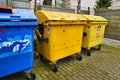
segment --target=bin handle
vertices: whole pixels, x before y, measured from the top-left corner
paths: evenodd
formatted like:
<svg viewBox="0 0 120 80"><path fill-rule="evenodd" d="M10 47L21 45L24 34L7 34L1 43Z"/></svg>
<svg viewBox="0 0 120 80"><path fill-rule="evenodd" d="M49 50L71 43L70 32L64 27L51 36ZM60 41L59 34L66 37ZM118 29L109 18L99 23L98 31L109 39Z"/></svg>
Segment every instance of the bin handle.
<svg viewBox="0 0 120 80"><path fill-rule="evenodd" d="M21 16L10 16L10 18L21 18Z"/></svg>
<svg viewBox="0 0 120 80"><path fill-rule="evenodd" d="M64 20L66 18L61 18L59 19Z"/></svg>
<svg viewBox="0 0 120 80"><path fill-rule="evenodd" d="M40 34L38 29L35 29L35 34L39 36L40 37L42 37L42 35Z"/></svg>
<svg viewBox="0 0 120 80"><path fill-rule="evenodd" d="M48 38L43 36L40 34L38 29L36 29L35 31L35 35L36 34L39 41L41 40L47 42L48 42Z"/></svg>
<svg viewBox="0 0 120 80"><path fill-rule="evenodd" d="M35 31L34 31L37 37L37 38L39 42L42 36L39 32L38 28L37 30L36 28Z"/></svg>
<svg viewBox="0 0 120 80"><path fill-rule="evenodd" d="M10 16L12 22L13 21L20 21L21 16Z"/></svg>

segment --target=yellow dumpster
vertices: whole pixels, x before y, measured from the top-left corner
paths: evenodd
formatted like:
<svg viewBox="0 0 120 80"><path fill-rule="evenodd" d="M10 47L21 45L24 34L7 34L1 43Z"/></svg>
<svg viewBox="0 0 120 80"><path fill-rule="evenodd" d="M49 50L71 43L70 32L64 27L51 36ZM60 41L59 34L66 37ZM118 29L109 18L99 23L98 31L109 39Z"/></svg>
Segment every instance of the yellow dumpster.
<svg viewBox="0 0 120 80"><path fill-rule="evenodd" d="M35 13L38 18L39 30L38 28L35 32L37 36L38 40L37 41L37 50L40 55L44 57L51 62L52 68L55 73L58 70L56 64L57 61L61 59L71 55L76 54L76 58L81 61L82 57L79 53L81 52L82 40L83 30L84 24L86 24L87 23L85 18L83 16L79 16L78 18L77 14L68 13L48 11L41 11L39 10L35 12Z"/></svg>
<svg viewBox="0 0 120 80"><path fill-rule="evenodd" d="M93 47L97 45L98 45L98 50L102 49L101 48L101 45L103 41L105 28L107 24L107 20L105 18L98 16L85 15L81 15L84 16L86 18L88 23L87 24L84 28L83 38L82 47L86 49L87 49L87 55L90 56L91 55L90 51L91 47Z"/></svg>

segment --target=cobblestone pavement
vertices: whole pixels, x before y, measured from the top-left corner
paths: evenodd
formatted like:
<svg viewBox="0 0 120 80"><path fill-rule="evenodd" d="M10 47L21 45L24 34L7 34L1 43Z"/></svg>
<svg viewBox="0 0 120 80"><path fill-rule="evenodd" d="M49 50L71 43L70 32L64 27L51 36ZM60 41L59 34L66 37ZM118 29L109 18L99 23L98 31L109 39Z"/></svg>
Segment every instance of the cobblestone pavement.
<svg viewBox="0 0 120 80"><path fill-rule="evenodd" d="M81 53L83 57L82 61L77 61L74 55L61 60L57 62L58 67L59 71L55 73L52 70L51 72L50 66L47 61L43 62L38 58L40 57L34 57L36 58L34 62L34 66L33 70L36 74L37 77L36 80L120 80L120 48L112 47L113 46L102 45L102 49L99 51L98 51L94 49L91 50L92 54L89 58L87 55L86 56L84 49L82 53ZM22 73L18 73L11 76L5 78L2 80L25 80L22 75Z"/></svg>

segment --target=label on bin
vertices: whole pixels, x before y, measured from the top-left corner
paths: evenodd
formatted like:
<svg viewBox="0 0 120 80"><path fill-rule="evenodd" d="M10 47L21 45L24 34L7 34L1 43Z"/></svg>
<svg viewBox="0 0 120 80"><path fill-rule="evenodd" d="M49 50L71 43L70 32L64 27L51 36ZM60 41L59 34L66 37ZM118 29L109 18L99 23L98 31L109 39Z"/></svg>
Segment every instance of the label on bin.
<svg viewBox="0 0 120 80"><path fill-rule="evenodd" d="M100 38L100 34L101 26L98 26L96 30L96 39L98 40Z"/></svg>
<svg viewBox="0 0 120 80"><path fill-rule="evenodd" d="M0 29L0 33L4 33L5 31L3 28L1 31Z"/></svg>
<svg viewBox="0 0 120 80"><path fill-rule="evenodd" d="M48 25L46 28L47 34L50 34L50 27Z"/></svg>
<svg viewBox="0 0 120 80"><path fill-rule="evenodd" d="M12 52L18 52L27 50L31 47L30 46L31 35L25 35L24 37L22 36L16 36L12 38L8 37L10 38L6 38L6 41L2 41L2 43L0 38L0 54Z"/></svg>

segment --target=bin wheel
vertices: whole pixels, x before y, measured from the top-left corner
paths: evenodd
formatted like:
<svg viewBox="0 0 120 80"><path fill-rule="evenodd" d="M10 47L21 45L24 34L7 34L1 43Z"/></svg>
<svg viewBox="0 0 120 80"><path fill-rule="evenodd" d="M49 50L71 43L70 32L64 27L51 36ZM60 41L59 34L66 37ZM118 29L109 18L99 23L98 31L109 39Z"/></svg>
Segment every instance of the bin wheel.
<svg viewBox="0 0 120 80"><path fill-rule="evenodd" d="M101 50L101 45L98 45L98 49L96 50Z"/></svg>
<svg viewBox="0 0 120 80"><path fill-rule="evenodd" d="M80 54L76 54L76 59L80 61L82 60L82 56Z"/></svg>
<svg viewBox="0 0 120 80"><path fill-rule="evenodd" d="M26 76L26 80L35 80L36 78L36 77L35 73L31 72L28 74L31 76Z"/></svg>
<svg viewBox="0 0 120 80"><path fill-rule="evenodd" d="M52 66L52 70L55 72L59 71L58 70L57 65L53 63L50 65Z"/></svg>
<svg viewBox="0 0 120 80"><path fill-rule="evenodd" d="M87 56L91 56L91 54L89 50L87 52Z"/></svg>

